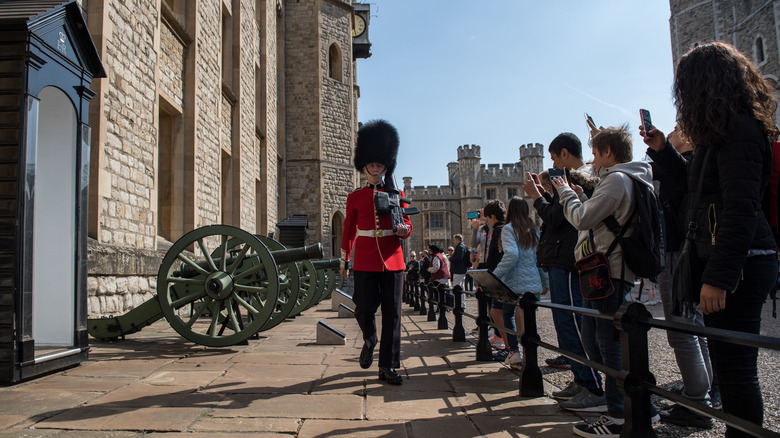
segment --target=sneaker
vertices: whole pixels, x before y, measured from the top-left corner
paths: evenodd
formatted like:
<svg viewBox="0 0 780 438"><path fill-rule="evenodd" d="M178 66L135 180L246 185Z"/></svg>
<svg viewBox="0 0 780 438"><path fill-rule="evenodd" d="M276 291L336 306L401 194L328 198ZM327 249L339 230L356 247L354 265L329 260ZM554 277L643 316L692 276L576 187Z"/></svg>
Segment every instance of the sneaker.
<svg viewBox="0 0 780 438"><path fill-rule="evenodd" d="M570 369L571 365L566 357L561 355L557 357L552 359L546 359L545 361L548 366L553 368Z"/></svg>
<svg viewBox="0 0 780 438"><path fill-rule="evenodd" d="M522 355L519 351L515 350L509 353L508 357L504 360L504 365L511 368L517 366L522 365L523 361Z"/></svg>
<svg viewBox="0 0 780 438"><path fill-rule="evenodd" d="M508 358L509 354L509 350L503 349L497 351L493 353L493 360L499 362L503 362Z"/></svg>
<svg viewBox="0 0 780 438"><path fill-rule="evenodd" d="M575 382L571 382L565 389L554 391L551 394L553 398L564 400L569 400L577 394L583 390L583 386Z"/></svg>
<svg viewBox="0 0 780 438"><path fill-rule="evenodd" d="M590 423L581 423L574 426L573 431L577 436L586 437L619 438L622 430L623 423L623 419L615 419L606 415L602 415L597 421Z"/></svg>
<svg viewBox="0 0 780 438"><path fill-rule="evenodd" d="M580 392L575 395L568 400L559 402L559 407L570 411L581 412L598 412L603 413L607 412L607 403L604 395L601 396L594 394L588 389L583 387Z"/></svg>
<svg viewBox="0 0 780 438"><path fill-rule="evenodd" d="M714 423L712 419L694 412L678 404L674 404L669 407L659 412L660 418L664 422L682 426L688 426L706 429L711 429Z"/></svg>
<svg viewBox="0 0 780 438"><path fill-rule="evenodd" d="M505 348L505 344L500 336L495 335L489 339L492 347L493 348L497 350L504 350Z"/></svg>

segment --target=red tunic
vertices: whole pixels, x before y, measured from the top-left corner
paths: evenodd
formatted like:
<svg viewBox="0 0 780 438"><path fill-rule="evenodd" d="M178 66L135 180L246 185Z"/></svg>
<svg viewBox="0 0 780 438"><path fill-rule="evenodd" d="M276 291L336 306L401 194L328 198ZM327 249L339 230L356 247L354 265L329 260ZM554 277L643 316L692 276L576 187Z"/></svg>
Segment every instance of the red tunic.
<svg viewBox="0 0 780 438"><path fill-rule="evenodd" d="M395 271L404 270L405 264L401 244L401 238L395 235L376 237L357 236L358 229L363 230L392 230L392 222L391 215L376 215L374 204L374 188L364 187L353 192L347 197L342 243L342 258L348 261L354 244L355 250L355 257L351 268L358 271ZM411 222L408 217L404 215L404 223L409 226L410 231L406 238L411 235ZM402 207L406 207L406 203L402 203ZM386 191L380 187L379 191ZM404 196L402 191L400 196Z"/></svg>

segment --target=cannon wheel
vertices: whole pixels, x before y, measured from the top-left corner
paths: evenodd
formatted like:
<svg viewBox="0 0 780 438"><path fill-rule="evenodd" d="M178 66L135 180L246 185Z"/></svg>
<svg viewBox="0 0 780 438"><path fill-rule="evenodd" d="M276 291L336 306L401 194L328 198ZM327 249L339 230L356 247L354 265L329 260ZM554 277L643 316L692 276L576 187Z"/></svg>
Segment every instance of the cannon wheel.
<svg viewBox="0 0 780 438"><path fill-rule="evenodd" d="M289 316L296 305L301 291L300 275L297 263L293 262L284 264L278 266L280 277L280 286L279 295L275 309L268 321L261 329L261 331L266 331L276 326ZM270 237L258 235L259 240L264 244L272 251L283 250L287 248L284 245Z"/></svg>
<svg viewBox="0 0 780 438"><path fill-rule="evenodd" d="M311 261L307 260L298 263L300 275L300 292L298 296L297 302L288 316L296 316L310 307L310 304L313 300L317 291L317 283L316 278L317 272Z"/></svg>
<svg viewBox="0 0 780 438"><path fill-rule="evenodd" d="M173 329L186 339L201 345L216 347L235 345L244 341L259 331L269 319L274 309L279 293L279 277L277 267L269 250L262 242L250 233L234 227L223 225L211 225L193 230L175 242L164 257L158 274L157 293L159 303L165 317ZM193 248L199 249L199 260L193 260L190 255ZM186 269L194 274L186 276L180 274Z"/></svg>

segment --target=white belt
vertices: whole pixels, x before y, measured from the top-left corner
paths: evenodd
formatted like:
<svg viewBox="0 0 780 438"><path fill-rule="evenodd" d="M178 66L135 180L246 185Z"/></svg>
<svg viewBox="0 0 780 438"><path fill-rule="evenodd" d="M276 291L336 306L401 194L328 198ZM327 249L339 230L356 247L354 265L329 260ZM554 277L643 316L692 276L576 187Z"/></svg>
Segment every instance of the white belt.
<svg viewBox="0 0 780 438"><path fill-rule="evenodd" d="M393 230L365 230L357 229L357 236L368 237L382 237L391 236L395 234Z"/></svg>

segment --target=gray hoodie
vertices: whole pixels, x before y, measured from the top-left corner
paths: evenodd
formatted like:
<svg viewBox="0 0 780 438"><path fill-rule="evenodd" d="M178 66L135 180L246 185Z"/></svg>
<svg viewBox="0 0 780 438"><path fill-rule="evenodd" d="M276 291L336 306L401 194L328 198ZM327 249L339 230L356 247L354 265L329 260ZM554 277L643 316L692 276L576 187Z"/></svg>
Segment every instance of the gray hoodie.
<svg viewBox="0 0 780 438"><path fill-rule="evenodd" d="M614 215L620 225L624 225L633 211L634 203L633 187L630 175L652 188L652 171L649 163L642 161L633 161L625 163L621 163L608 168L601 168L598 173L600 180L589 200L584 194L580 197L568 186L561 187L558 191L565 217L579 232L574 256L578 260L588 254L583 254L583 245L589 236L589 230L593 229L594 235L595 251L606 252L615 237L602 221L610 215ZM627 266L623 266L622 248L617 244L609 258L610 269L612 278L621 278L621 269L623 269L623 280L630 282L635 281L635 275ZM633 231L633 225L625 234L630 235Z"/></svg>

